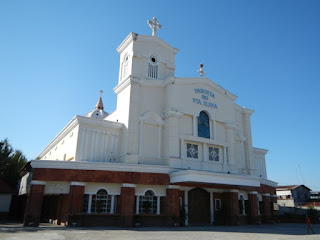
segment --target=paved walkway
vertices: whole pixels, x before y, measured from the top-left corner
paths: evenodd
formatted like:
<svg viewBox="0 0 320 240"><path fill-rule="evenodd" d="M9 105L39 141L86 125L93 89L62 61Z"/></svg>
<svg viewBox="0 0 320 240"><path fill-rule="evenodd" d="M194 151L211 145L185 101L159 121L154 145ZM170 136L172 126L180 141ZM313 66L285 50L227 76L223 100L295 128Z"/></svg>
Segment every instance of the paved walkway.
<svg viewBox="0 0 320 240"><path fill-rule="evenodd" d="M25 228L20 224L0 224L0 239L3 240L88 240L141 240L195 240L229 240L233 239L240 240L261 240L263 239L278 240L288 239L293 240L298 239L309 240L320 240L320 225L313 225L316 234L306 234L306 226L303 224L286 224L282 223L273 225L225 226L187 227L169 228L131 228L127 229L121 228L91 227L83 228L77 228L63 227L46 224L42 224L39 228Z"/></svg>

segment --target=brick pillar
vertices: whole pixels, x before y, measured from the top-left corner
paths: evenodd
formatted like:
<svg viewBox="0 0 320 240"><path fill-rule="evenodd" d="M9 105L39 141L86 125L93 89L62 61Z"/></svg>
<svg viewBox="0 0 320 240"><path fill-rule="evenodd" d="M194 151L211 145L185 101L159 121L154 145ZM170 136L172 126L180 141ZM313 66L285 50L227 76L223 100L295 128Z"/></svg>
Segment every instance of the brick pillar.
<svg viewBox="0 0 320 240"><path fill-rule="evenodd" d="M121 193L119 201L119 209L121 221L123 226L126 227L132 227L134 224L135 203L135 185L133 184L123 184L121 188Z"/></svg>
<svg viewBox="0 0 320 240"><path fill-rule="evenodd" d="M257 224L259 220L258 215L258 205L257 196L257 192L249 192L248 196L249 206L248 213L249 211L249 223L252 224Z"/></svg>
<svg viewBox="0 0 320 240"><path fill-rule="evenodd" d="M25 214L24 222L24 226L34 226L38 227L39 225L40 219L43 200L43 197L46 183L42 181L32 181L29 190L28 197Z"/></svg>
<svg viewBox="0 0 320 240"><path fill-rule="evenodd" d="M180 223L180 202L179 204L180 191L179 189L171 188L170 187L166 190L165 207L165 211L168 218L167 224L172 226L172 224L179 223Z"/></svg>
<svg viewBox="0 0 320 240"><path fill-rule="evenodd" d="M229 225L234 225L239 224L240 220L239 216L240 214L239 209L238 190L231 190L231 192L226 192L222 193L222 206L226 211L226 224Z"/></svg>
<svg viewBox="0 0 320 240"><path fill-rule="evenodd" d="M266 223L271 223L271 219L272 217L271 213L270 198L270 194L268 193L264 194L263 193L262 197L264 208L264 212L263 221Z"/></svg>
<svg viewBox="0 0 320 240"><path fill-rule="evenodd" d="M69 197L69 213L72 214L77 214L82 213L83 208L84 190L84 184L82 185L73 183L72 182L70 186Z"/></svg>
<svg viewBox="0 0 320 240"><path fill-rule="evenodd" d="M71 183L69 193L68 206L69 204L68 213L68 225L76 223L78 225L80 225L80 218L79 214L81 214L83 209L84 189L84 183L72 182Z"/></svg>

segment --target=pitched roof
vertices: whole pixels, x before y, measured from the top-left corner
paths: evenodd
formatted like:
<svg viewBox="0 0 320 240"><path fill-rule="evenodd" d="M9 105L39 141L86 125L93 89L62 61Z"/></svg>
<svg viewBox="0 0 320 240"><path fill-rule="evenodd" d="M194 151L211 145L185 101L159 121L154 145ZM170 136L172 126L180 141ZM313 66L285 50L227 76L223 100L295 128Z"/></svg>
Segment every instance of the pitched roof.
<svg viewBox="0 0 320 240"><path fill-rule="evenodd" d="M0 180L0 193L14 193L15 191L15 189L14 189L2 180Z"/></svg>

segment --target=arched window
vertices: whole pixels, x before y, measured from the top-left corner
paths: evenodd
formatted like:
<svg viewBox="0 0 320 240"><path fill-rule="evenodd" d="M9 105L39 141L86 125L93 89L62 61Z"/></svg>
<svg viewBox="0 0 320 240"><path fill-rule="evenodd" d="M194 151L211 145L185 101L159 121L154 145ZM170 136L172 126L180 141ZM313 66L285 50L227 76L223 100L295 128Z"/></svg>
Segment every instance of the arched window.
<svg viewBox="0 0 320 240"><path fill-rule="evenodd" d="M92 195L92 199L91 210L92 213L110 213L111 209L111 197L107 192L105 189L100 189L97 193L96 195Z"/></svg>
<svg viewBox="0 0 320 240"><path fill-rule="evenodd" d="M157 79L158 77L158 61L156 57L154 56L150 56L149 60L148 71L148 77L150 78Z"/></svg>
<svg viewBox="0 0 320 240"><path fill-rule="evenodd" d="M201 111L198 118L198 136L201 137L206 138L210 138L210 131L209 118L208 114L203 111Z"/></svg>
<svg viewBox="0 0 320 240"><path fill-rule="evenodd" d="M128 67L129 69L129 63L128 65L129 59L129 58L128 54L126 54L123 60L122 67L122 79L120 80L124 80L127 76L129 72Z"/></svg>
<svg viewBox="0 0 320 240"><path fill-rule="evenodd" d="M240 195L239 202L240 213L241 215L245 215L246 213L245 205L245 201L243 195Z"/></svg>
<svg viewBox="0 0 320 240"><path fill-rule="evenodd" d="M144 196L140 196L139 205L139 213L142 214L156 214L157 212L157 196L155 196L154 192L150 190L147 190Z"/></svg>

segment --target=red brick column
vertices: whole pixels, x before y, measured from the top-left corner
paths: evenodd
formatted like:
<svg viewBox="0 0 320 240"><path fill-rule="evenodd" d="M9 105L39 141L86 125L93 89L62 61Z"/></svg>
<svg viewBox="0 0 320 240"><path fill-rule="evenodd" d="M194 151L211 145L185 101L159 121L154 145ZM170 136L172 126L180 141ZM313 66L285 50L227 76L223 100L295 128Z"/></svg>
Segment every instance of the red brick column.
<svg viewBox="0 0 320 240"><path fill-rule="evenodd" d="M165 207L164 205L166 214L168 217L168 225L170 225L181 222L180 221L180 205L179 200L180 194L180 190L175 188L169 188L166 190Z"/></svg>
<svg viewBox="0 0 320 240"><path fill-rule="evenodd" d="M263 194L262 197L264 208L264 212L263 221L266 223L270 223L271 221L272 215L271 217L270 195L268 192L267 194Z"/></svg>
<svg viewBox="0 0 320 240"><path fill-rule="evenodd" d="M79 214L82 213L83 208L84 190L84 183L75 182L71 182L69 193L69 197L68 202L69 206L68 217L68 225L76 223L78 225L80 225L80 218Z"/></svg>
<svg viewBox="0 0 320 240"><path fill-rule="evenodd" d="M41 181L32 181L29 190L28 197L25 214L24 222L24 226L39 226L39 223L40 219L43 200L43 197L46 183Z"/></svg>
<svg viewBox="0 0 320 240"><path fill-rule="evenodd" d="M135 185L133 184L124 184L121 188L121 193L119 201L119 209L121 220L122 225L125 227L132 227L134 223L135 200Z"/></svg>
<svg viewBox="0 0 320 240"><path fill-rule="evenodd" d="M70 186L69 197L69 213L72 214L77 214L82 213L83 206L84 192L84 184L72 182Z"/></svg>
<svg viewBox="0 0 320 240"><path fill-rule="evenodd" d="M257 224L259 220L258 217L258 205L257 196L257 192L249 192L248 196L249 206L248 213L249 211L249 223L253 224Z"/></svg>
<svg viewBox="0 0 320 240"><path fill-rule="evenodd" d="M239 213L239 208L238 191L236 190L230 190L233 192L226 192L222 193L222 205L226 210L226 218L227 216L226 223L229 225L234 225L238 224L240 220L239 218L240 212Z"/></svg>

